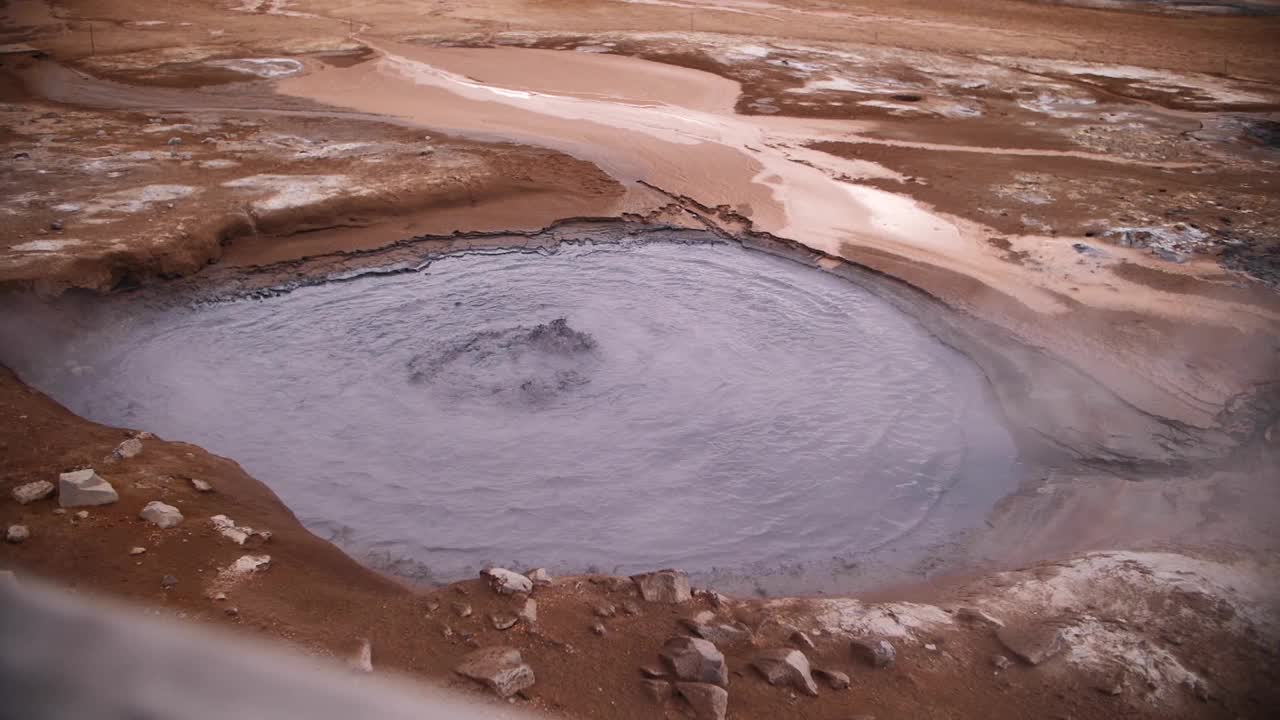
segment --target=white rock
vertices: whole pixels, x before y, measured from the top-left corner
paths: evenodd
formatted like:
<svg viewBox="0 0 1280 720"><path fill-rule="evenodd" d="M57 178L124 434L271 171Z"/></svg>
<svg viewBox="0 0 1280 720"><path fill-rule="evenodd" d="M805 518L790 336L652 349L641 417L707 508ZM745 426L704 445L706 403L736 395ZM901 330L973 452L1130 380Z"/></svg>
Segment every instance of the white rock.
<svg viewBox="0 0 1280 720"><path fill-rule="evenodd" d="M29 539L30 533L28 526L15 524L8 527L5 538L7 542L17 544Z"/></svg>
<svg viewBox="0 0 1280 720"><path fill-rule="evenodd" d="M131 555L140 555L146 553L146 547L132 547L129 553Z"/></svg>
<svg viewBox="0 0 1280 720"><path fill-rule="evenodd" d="M193 478L190 481L194 489L199 492L204 493L211 492L213 489L211 484L204 480Z"/></svg>
<svg viewBox="0 0 1280 720"><path fill-rule="evenodd" d="M168 528L176 526L183 521L183 516L177 508L159 501L150 501L143 509L140 514L141 518L150 522L161 528Z"/></svg>
<svg viewBox="0 0 1280 720"><path fill-rule="evenodd" d="M550 586L554 581L548 571L544 568L537 568L527 572L526 575L535 586Z"/></svg>
<svg viewBox="0 0 1280 720"><path fill-rule="evenodd" d="M118 445L112 453L118 459L126 459L134 457L140 454L143 450L143 443L137 438L129 438Z"/></svg>
<svg viewBox="0 0 1280 720"><path fill-rule="evenodd" d="M227 568L227 572L233 575L244 575L263 570L270 566L271 559L269 555L246 555L237 559L232 565Z"/></svg>
<svg viewBox="0 0 1280 720"><path fill-rule="evenodd" d="M48 497L54 492L54 486L51 482L40 480L15 487L12 491L13 498L19 503L25 505Z"/></svg>
<svg viewBox="0 0 1280 720"><path fill-rule="evenodd" d="M530 593L534 586L530 579L518 573L501 568L489 568L481 572L482 576L488 578L491 586L494 590L502 594Z"/></svg>
<svg viewBox="0 0 1280 720"><path fill-rule="evenodd" d="M63 473L59 476L59 504L63 507L80 507L110 504L118 501L119 497L113 486L90 468L73 472Z"/></svg>
<svg viewBox="0 0 1280 720"><path fill-rule="evenodd" d="M537 601L531 598L527 598L517 613L518 617L527 625L531 626L535 624L537 620Z"/></svg>

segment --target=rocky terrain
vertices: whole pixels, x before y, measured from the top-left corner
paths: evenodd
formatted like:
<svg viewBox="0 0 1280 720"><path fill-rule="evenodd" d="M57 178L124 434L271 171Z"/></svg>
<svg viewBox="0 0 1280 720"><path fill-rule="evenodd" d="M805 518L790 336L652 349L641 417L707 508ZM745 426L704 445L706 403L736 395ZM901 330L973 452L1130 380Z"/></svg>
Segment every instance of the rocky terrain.
<svg viewBox="0 0 1280 720"><path fill-rule="evenodd" d="M752 597L692 587L680 569L623 577L487 567L478 579L421 589L366 568L305 529L273 492L234 463L192 445L82 420L0 368L0 568L87 594L123 598L161 614L281 640L304 652L565 717L821 718L978 717L1266 717L1277 703L1276 469L1280 453L1276 218L1280 96L1275 3L1022 2L1015 0L872 2L677 0L439 2L8 0L0 4L0 288L9 298L127 291L140 285L263 292L466 247L550 246L585 232L696 228L867 283L981 366L1015 431L1056 452L990 514L967 548L982 573L922 565L918 582L860 597L788 597L784 575ZM547 352L589 351L589 339L555 323L517 331Z"/></svg>

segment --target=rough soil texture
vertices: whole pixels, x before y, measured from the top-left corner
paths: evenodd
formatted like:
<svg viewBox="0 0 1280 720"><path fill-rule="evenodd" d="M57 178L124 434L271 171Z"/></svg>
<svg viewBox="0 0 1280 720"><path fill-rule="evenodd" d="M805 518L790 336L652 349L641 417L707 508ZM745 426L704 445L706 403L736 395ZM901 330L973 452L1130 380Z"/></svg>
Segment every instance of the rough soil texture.
<svg viewBox="0 0 1280 720"><path fill-rule="evenodd" d="M1026 570L947 579L948 567L921 567L922 584L858 599L716 599L703 593L681 606L642 603L628 580L580 576L535 589L539 621L498 631L489 618L520 606L477 580L422 592L372 572L306 531L266 486L197 447L144 436L139 457L107 458L132 433L82 421L0 368L0 525L26 524L31 538L0 547L0 566L244 632L282 638L312 653L345 657L370 638L375 668L471 689L451 669L474 646L517 646L539 678L516 702L572 717L689 717L685 703L647 698L639 669L700 610L748 629L746 638L720 643L730 667L729 717L1266 717L1278 702L1276 549L1280 278L1275 231L1280 163L1279 17L1273 3L936 1L698 0L432 2L304 0L6 2L0 2L0 289L11 293L120 290L142 283L207 283L256 292L439 249L559 243L566 218L616 219L636 227L699 227L874 286L984 368L1014 427L1064 455L998 505L968 550L985 567ZM853 687L808 697L768 684L748 667L755 650L789 645L797 628L813 639L812 664L850 674ZM116 504L55 515L56 500L17 504L11 488L92 466L121 493ZM889 640L898 652L893 667L873 670L850 650L851 639ZM208 518L219 514L273 535L243 548L219 534ZM137 517L152 499L179 507L185 522L162 531ZM270 566L238 575L228 571L241 556L268 554ZM964 608L978 608L1006 624L1000 631Z"/></svg>

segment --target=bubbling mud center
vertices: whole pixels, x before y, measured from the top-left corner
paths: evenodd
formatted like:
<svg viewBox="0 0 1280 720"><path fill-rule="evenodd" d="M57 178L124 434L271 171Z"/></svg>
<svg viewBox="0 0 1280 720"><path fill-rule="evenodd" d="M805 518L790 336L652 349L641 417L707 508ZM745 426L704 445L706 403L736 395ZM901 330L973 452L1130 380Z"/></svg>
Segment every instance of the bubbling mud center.
<svg viewBox="0 0 1280 720"><path fill-rule="evenodd" d="M97 422L148 428L234 458L278 492L306 525L367 564L416 580L447 581L469 576L488 563L515 567L553 557L556 572L635 572L658 566L679 565L712 585L740 588L751 578L786 573L793 588L849 590L904 577L927 555L945 554L1020 481L1017 451L979 368L895 308L858 284L792 262L728 244L567 245L547 252L498 251L447 255L414 273L349 277L258 299L189 302L141 292L86 304L72 298L4 314L4 362L68 407Z"/></svg>

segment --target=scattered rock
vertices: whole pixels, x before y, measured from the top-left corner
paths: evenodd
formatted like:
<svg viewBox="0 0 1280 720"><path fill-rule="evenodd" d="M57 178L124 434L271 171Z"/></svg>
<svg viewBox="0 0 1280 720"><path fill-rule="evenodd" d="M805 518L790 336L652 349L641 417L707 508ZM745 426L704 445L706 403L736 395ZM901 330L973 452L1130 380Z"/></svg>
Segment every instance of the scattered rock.
<svg viewBox="0 0 1280 720"><path fill-rule="evenodd" d="M60 474L58 483L59 503L62 507L98 506L118 502L119 496L110 483L98 475L92 468Z"/></svg>
<svg viewBox="0 0 1280 720"><path fill-rule="evenodd" d="M660 705L664 704L671 699L673 691L671 683L663 680L649 679L642 681L642 687L647 695L655 702Z"/></svg>
<svg viewBox="0 0 1280 720"><path fill-rule="evenodd" d="M963 607L956 610L955 617L964 622L998 628L1004 627L1004 622L992 616L981 609L970 607Z"/></svg>
<svg viewBox="0 0 1280 720"><path fill-rule="evenodd" d="M1009 667L1013 663L1008 657L998 654L993 656L992 663L998 670L1003 670Z"/></svg>
<svg viewBox="0 0 1280 720"><path fill-rule="evenodd" d="M173 527L183 522L183 516L177 508L159 501L151 501L141 510L140 517L163 529Z"/></svg>
<svg viewBox="0 0 1280 720"><path fill-rule="evenodd" d="M74 519L79 520L84 520L88 518L89 514L87 510L79 510L74 515Z"/></svg>
<svg viewBox="0 0 1280 720"><path fill-rule="evenodd" d="M656 572L632 576L632 579L638 587L643 598L646 602L667 603L682 603L691 599L691 591L687 574L682 571L671 569L665 569Z"/></svg>
<svg viewBox="0 0 1280 720"><path fill-rule="evenodd" d="M19 503L25 505L49 497L54 492L54 485L50 482L41 480L28 483L13 488L12 493L13 498Z"/></svg>
<svg viewBox="0 0 1280 720"><path fill-rule="evenodd" d="M697 720L724 720L727 711L728 693L724 688L711 684L687 682L676 683L676 692L688 702Z"/></svg>
<svg viewBox="0 0 1280 720"><path fill-rule="evenodd" d="M534 586L548 586L552 584L553 579L545 568L536 568L526 573L526 577L532 582Z"/></svg>
<svg viewBox="0 0 1280 720"><path fill-rule="evenodd" d="M235 522L225 515L217 515L210 518L210 522L221 535L239 545L257 545L270 539L271 535L270 531L259 531L247 526L237 526Z"/></svg>
<svg viewBox="0 0 1280 720"><path fill-rule="evenodd" d="M599 636L604 636L607 631L606 627L600 623L596 623L591 626L592 632Z"/></svg>
<svg viewBox="0 0 1280 720"><path fill-rule="evenodd" d="M458 617L465 618L471 616L472 612L472 608L469 604L460 602L455 602L451 604L453 610Z"/></svg>
<svg viewBox="0 0 1280 720"><path fill-rule="evenodd" d="M129 438L118 445L114 450L112 454L116 459L126 459L134 457L140 454L143 450L142 442L136 438Z"/></svg>
<svg viewBox="0 0 1280 720"><path fill-rule="evenodd" d="M64 225L61 220L55 220L50 223L50 229L56 232L62 232Z"/></svg>
<svg viewBox="0 0 1280 720"><path fill-rule="evenodd" d="M489 568L481 572L481 576L488 579L491 587L498 593L503 594L530 593L534 587L531 580L523 575L503 568Z"/></svg>
<svg viewBox="0 0 1280 720"><path fill-rule="evenodd" d="M593 606L593 614L602 618L610 618L614 617L616 613L616 609L614 605L607 603L603 603Z"/></svg>
<svg viewBox="0 0 1280 720"><path fill-rule="evenodd" d="M728 671L723 654L710 642L704 639L685 637L673 637L665 643L659 655L677 679L699 683L710 683L726 688L728 683Z"/></svg>
<svg viewBox="0 0 1280 720"><path fill-rule="evenodd" d="M818 694L817 686L813 679L810 664L804 653L799 650L788 648L777 648L762 651L753 658L751 664L766 680L771 685L789 685L813 697Z"/></svg>
<svg viewBox="0 0 1280 720"><path fill-rule="evenodd" d="M224 601L228 598L225 592L218 592L213 595L212 599L215 601Z"/></svg>
<svg viewBox="0 0 1280 720"><path fill-rule="evenodd" d="M30 538L30 531L28 527L24 525L16 524L8 527L5 538L8 543L18 544L23 542Z"/></svg>
<svg viewBox="0 0 1280 720"><path fill-rule="evenodd" d="M896 652L892 645L886 640L877 640L855 639L850 642L854 656L863 659L874 667L883 668L892 666L896 659Z"/></svg>
<svg viewBox="0 0 1280 720"><path fill-rule="evenodd" d="M129 554L134 556L144 554L146 553L146 547L132 547L129 552Z"/></svg>
<svg viewBox="0 0 1280 720"><path fill-rule="evenodd" d="M192 478L190 482L194 489L198 492L205 493L212 492L213 488L211 484L204 480L200 479Z"/></svg>
<svg viewBox="0 0 1280 720"><path fill-rule="evenodd" d="M63 515L67 512L64 508L58 507L60 508L56 508L51 512L55 515Z"/></svg>
<svg viewBox="0 0 1280 720"><path fill-rule="evenodd" d="M168 589L174 587L178 584L178 580L175 576L171 575L165 575L162 577L161 584L162 588Z"/></svg>
<svg viewBox="0 0 1280 720"><path fill-rule="evenodd" d="M813 674L825 680L832 689L841 690L849 688L851 683L850 677L846 673L839 671L814 668Z"/></svg>
<svg viewBox="0 0 1280 720"><path fill-rule="evenodd" d="M628 600L621 604L624 613L630 616L638 616L642 611L639 605L633 601Z"/></svg>
<svg viewBox="0 0 1280 720"><path fill-rule="evenodd" d="M369 673L373 671L372 661L371 644L370 640L364 639L354 655L348 659L348 667L356 672Z"/></svg>
<svg viewBox="0 0 1280 720"><path fill-rule="evenodd" d="M537 620L537 601L531 598L526 598L521 608L516 612L519 619L529 626L536 624Z"/></svg>
<svg viewBox="0 0 1280 720"><path fill-rule="evenodd" d="M239 611L237 607L229 607L224 610L224 614L230 617L238 617Z"/></svg>
<svg viewBox="0 0 1280 720"><path fill-rule="evenodd" d="M699 622L699 618L684 618L679 621L691 634L718 644L733 644L750 641L752 637L751 630L741 623L721 623Z"/></svg>
<svg viewBox="0 0 1280 720"><path fill-rule="evenodd" d="M505 613L498 613L490 616L490 620L495 629L500 630L507 630L515 626L519 619L517 616Z"/></svg>
<svg viewBox="0 0 1280 720"><path fill-rule="evenodd" d="M501 647L490 647L474 651L466 655L455 669L458 674L486 685L500 697L506 698L533 685L535 681L533 670L522 659L519 651L513 648Z"/></svg>
<svg viewBox="0 0 1280 720"><path fill-rule="evenodd" d="M641 674L648 678L663 678L668 674L660 668L653 666L641 666L640 670Z"/></svg>
<svg viewBox="0 0 1280 720"><path fill-rule="evenodd" d="M796 630L790 634L789 639L794 645L802 649L811 650L815 648L815 645L810 637L802 631Z"/></svg>
<svg viewBox="0 0 1280 720"><path fill-rule="evenodd" d="M179 137L172 137L167 141L167 145L172 146L177 146L182 144L182 139Z"/></svg>

